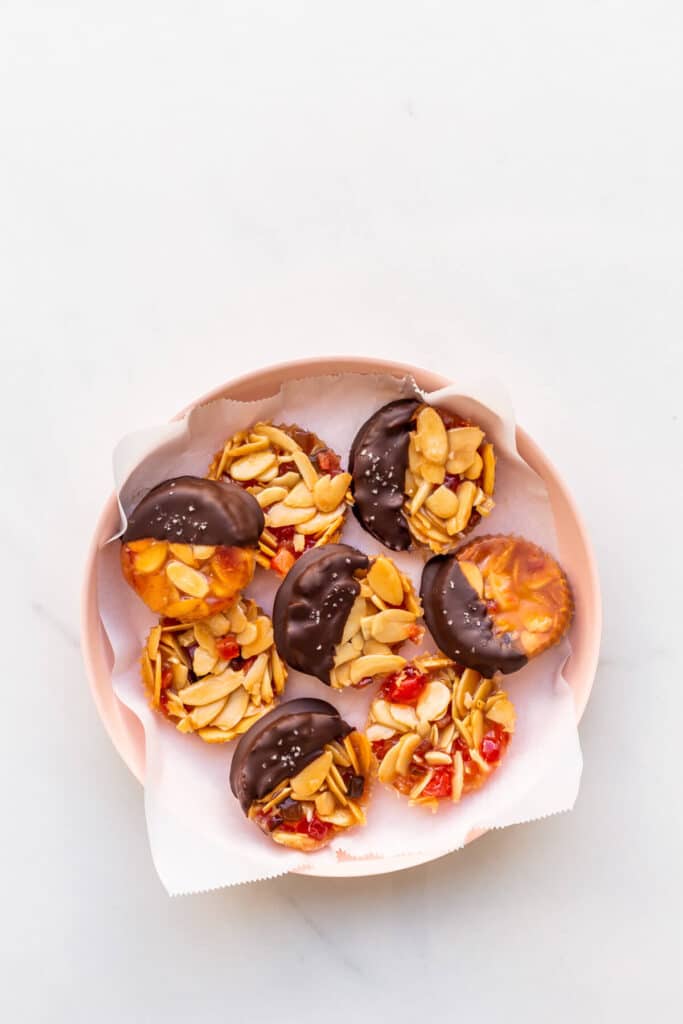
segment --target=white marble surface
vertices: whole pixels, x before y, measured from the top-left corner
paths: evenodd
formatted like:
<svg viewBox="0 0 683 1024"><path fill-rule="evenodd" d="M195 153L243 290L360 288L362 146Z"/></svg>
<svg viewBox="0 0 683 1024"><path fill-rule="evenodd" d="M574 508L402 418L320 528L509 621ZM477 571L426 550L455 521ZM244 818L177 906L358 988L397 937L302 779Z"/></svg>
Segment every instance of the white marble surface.
<svg viewBox="0 0 683 1024"><path fill-rule="evenodd" d="M673 1021L681 1015L680 593L681 556L665 539L680 534L682 310L681 301L681 9L679 3L311 3L139 4L1 4L0 8L0 325L3 453L4 615L13 662L5 669L3 897L0 968L0 1006L6 1021L414 1021L461 1016L469 1021ZM89 532L110 485L109 453L120 433L167 416L218 381L282 356L373 352L452 371L475 360L508 379L522 422L557 462L584 511L600 561L605 601L604 645L595 690L580 729L585 758L584 784L573 814L487 836L463 852L393 877L342 882L293 878L170 901L159 885L148 853L140 789L110 746L90 700L79 653L78 608L81 568Z"/></svg>

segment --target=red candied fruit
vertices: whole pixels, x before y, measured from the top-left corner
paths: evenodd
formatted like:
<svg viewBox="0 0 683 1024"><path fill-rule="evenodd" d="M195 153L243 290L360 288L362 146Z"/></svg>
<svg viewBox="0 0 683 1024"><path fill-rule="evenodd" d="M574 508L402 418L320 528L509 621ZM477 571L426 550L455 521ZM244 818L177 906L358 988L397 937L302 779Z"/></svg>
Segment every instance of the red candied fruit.
<svg viewBox="0 0 683 1024"><path fill-rule="evenodd" d="M495 763L499 761L507 743L506 735L500 726L496 724L493 728L486 733L483 738L481 748L481 754L484 760L490 764Z"/></svg>
<svg viewBox="0 0 683 1024"><path fill-rule="evenodd" d="M335 452L330 449L324 449L316 454L314 458L319 468L323 474L328 474L331 476L335 476L341 473L341 469L340 458Z"/></svg>
<svg viewBox="0 0 683 1024"><path fill-rule="evenodd" d="M372 743L372 751L378 762L381 762L388 751L394 744L395 740L394 738L388 738L390 739L378 740Z"/></svg>
<svg viewBox="0 0 683 1024"><path fill-rule="evenodd" d="M216 638L216 647L221 658L230 661L239 656L240 652L239 645L234 634L228 634L225 636Z"/></svg>
<svg viewBox="0 0 683 1024"><path fill-rule="evenodd" d="M308 835L312 839L316 841L321 841L327 837L333 826L330 823L324 822L314 814L309 822L304 816L297 824L296 832Z"/></svg>
<svg viewBox="0 0 683 1024"><path fill-rule="evenodd" d="M427 677L412 666L409 665L388 677L381 689L382 696L393 703L416 704L427 683Z"/></svg>
<svg viewBox="0 0 683 1024"><path fill-rule="evenodd" d="M458 487L461 482L462 478L459 474L446 474L444 481L444 486L453 491L453 492L457 492Z"/></svg>
<svg viewBox="0 0 683 1024"><path fill-rule="evenodd" d="M173 678L173 674L171 668L167 666L168 667L163 668L161 676L161 689L164 690L168 688L171 684Z"/></svg>
<svg viewBox="0 0 683 1024"><path fill-rule="evenodd" d="M452 769L448 766L441 766L434 769L433 775L426 787L422 792L422 796L439 798L450 797L452 793Z"/></svg>

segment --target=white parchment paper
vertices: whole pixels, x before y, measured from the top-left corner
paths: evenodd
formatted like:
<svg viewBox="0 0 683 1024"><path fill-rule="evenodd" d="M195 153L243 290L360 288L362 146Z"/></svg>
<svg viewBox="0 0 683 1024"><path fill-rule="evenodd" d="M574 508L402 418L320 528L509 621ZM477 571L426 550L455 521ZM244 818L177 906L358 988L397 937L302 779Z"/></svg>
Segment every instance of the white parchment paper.
<svg viewBox="0 0 683 1024"><path fill-rule="evenodd" d="M572 694L561 673L570 650L567 639L504 681L517 710L517 729L502 766L482 789L455 806L444 804L436 814L409 804L377 783L368 810L368 825L339 837L329 848L308 856L276 846L245 818L229 789L228 776L234 744L206 745L197 737L180 734L164 717L149 708L140 679L140 654L147 634L156 619L125 583L119 567L119 543L104 545L98 559L99 610L115 656L112 684L117 695L142 721L146 742L145 806L152 855L162 882L171 894L198 891L261 879L350 857L361 859L423 854L436 856L461 847L472 829L507 826L572 808L576 796L582 767ZM230 434L261 418L297 423L317 433L341 455L345 464L354 434L367 417L388 401L415 393L414 381L375 375L348 374L286 383L278 395L252 404L221 400L194 409L183 420L129 435L120 442L113 457L116 487L124 514L152 486L169 477L187 473L204 476L212 456ZM504 391L494 383L459 384L422 397L431 403L452 409L480 424L496 447L498 461L494 512L472 533L519 532L556 554L557 546L550 504L544 484L516 453L513 410ZM332 690L313 678L291 671L284 697L317 696L336 704L347 720L362 729L375 686L361 692ZM247 592L270 614L277 585L276 576L259 568ZM372 554L385 550L349 515L341 540ZM427 552L387 552L418 586ZM421 648L406 646L407 657L434 646L428 633Z"/></svg>

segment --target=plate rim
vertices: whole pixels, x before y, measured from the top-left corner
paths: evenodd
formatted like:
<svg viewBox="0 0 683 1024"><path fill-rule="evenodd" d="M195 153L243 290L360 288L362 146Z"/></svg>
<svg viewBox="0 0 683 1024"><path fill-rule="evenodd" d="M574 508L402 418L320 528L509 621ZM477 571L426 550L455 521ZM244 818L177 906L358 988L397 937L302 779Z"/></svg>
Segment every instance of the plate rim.
<svg viewBox="0 0 683 1024"><path fill-rule="evenodd" d="M562 536L567 545L576 545L581 557L583 574L579 585L572 579L573 590L582 592L576 601L576 620L572 631L581 628L581 644L573 650L563 672L574 694L577 724L582 716L591 693L598 664L602 626L602 606L597 563L583 518L564 480L548 457L523 428L516 424L516 440L521 456L541 477L549 490L554 513L560 503L568 518L565 524L571 537ZM111 685L111 648L99 615L97 600L97 555L102 543L112 535L111 523L118 514L116 497L112 492L100 513L88 549L84 568L81 604L81 647L91 693L101 720L117 752L138 781L143 785L145 767L144 732L138 719L116 696ZM354 356L320 356L270 364L225 381L186 406L171 419L178 420L195 407L225 397L247 400L275 393L283 380L339 373L387 373L396 377L411 375L424 390L432 391L455 383L449 377L423 367L379 358ZM293 873L314 877L365 877L402 870L439 859L449 854L411 854L371 860L340 856L334 866L316 868L314 857L305 868ZM467 835L466 844L484 834L486 830L478 829Z"/></svg>

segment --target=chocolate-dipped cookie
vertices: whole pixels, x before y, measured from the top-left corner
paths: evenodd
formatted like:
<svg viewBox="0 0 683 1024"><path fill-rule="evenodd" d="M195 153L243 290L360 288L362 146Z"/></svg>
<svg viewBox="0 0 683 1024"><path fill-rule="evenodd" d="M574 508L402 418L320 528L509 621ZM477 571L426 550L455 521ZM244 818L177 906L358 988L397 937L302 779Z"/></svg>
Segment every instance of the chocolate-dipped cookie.
<svg viewBox="0 0 683 1024"><path fill-rule="evenodd" d="M342 470L338 455L313 433L294 425L274 425L268 422L260 422L231 437L214 457L208 472L209 478L229 480L253 494L265 513L265 527L261 535L257 559L262 566L284 577L298 558L310 548L334 542L338 539L351 498L349 488L351 476Z"/></svg>
<svg viewBox="0 0 683 1024"><path fill-rule="evenodd" d="M336 834L365 821L363 808L368 799L374 763L368 740L342 719L338 711L328 702L310 698L287 701L262 718L239 742L234 753L230 774L230 786L247 817L254 822L276 843L308 853L328 844Z"/></svg>
<svg viewBox="0 0 683 1024"><path fill-rule="evenodd" d="M479 427L447 411L422 404L416 399L402 399L387 404L366 421L354 439L349 460L354 498L354 512L364 528L392 550L407 550L412 544L423 545L440 554L453 550L465 534L494 508L492 498L495 480L495 458L493 448Z"/></svg>
<svg viewBox="0 0 683 1024"><path fill-rule="evenodd" d="M500 763L515 728L515 710L507 695L499 689L496 682L469 668L463 669L442 655L423 655L386 680L370 708L366 736L379 763L378 778L417 805L425 805L436 811L440 801L459 802L463 795L482 786Z"/></svg>
<svg viewBox="0 0 683 1024"><path fill-rule="evenodd" d="M407 639L420 642L424 630L416 623L421 614L421 606L410 580L386 556L370 557L348 545L335 544L311 550L302 557L290 571L276 594L273 612L273 620L276 646L283 659L293 668L310 675L333 687L362 686L401 667L406 660L395 653Z"/></svg>
<svg viewBox="0 0 683 1024"><path fill-rule="evenodd" d="M573 612L573 602L567 579L555 560L535 544L521 537L498 535L478 538L461 547L453 556L432 558L424 568L421 589L425 619L435 641L444 653L458 662L488 675L498 671L506 674L518 670L531 658L558 642L569 626Z"/></svg>
<svg viewBox="0 0 683 1024"><path fill-rule="evenodd" d="M142 678L152 706L174 721L179 732L195 733L207 743L227 742L244 733L273 707L285 686L287 671L274 646L271 621L252 600L241 598L232 608L188 625L167 618L151 630L142 656Z"/></svg>
<svg viewBox="0 0 683 1024"><path fill-rule="evenodd" d="M147 493L130 514L121 547L121 565L126 580L153 611L186 622L200 619L231 606L241 591L253 577L258 540L264 525L263 512L253 497L234 485L190 476L183 476L165 481Z"/></svg>

